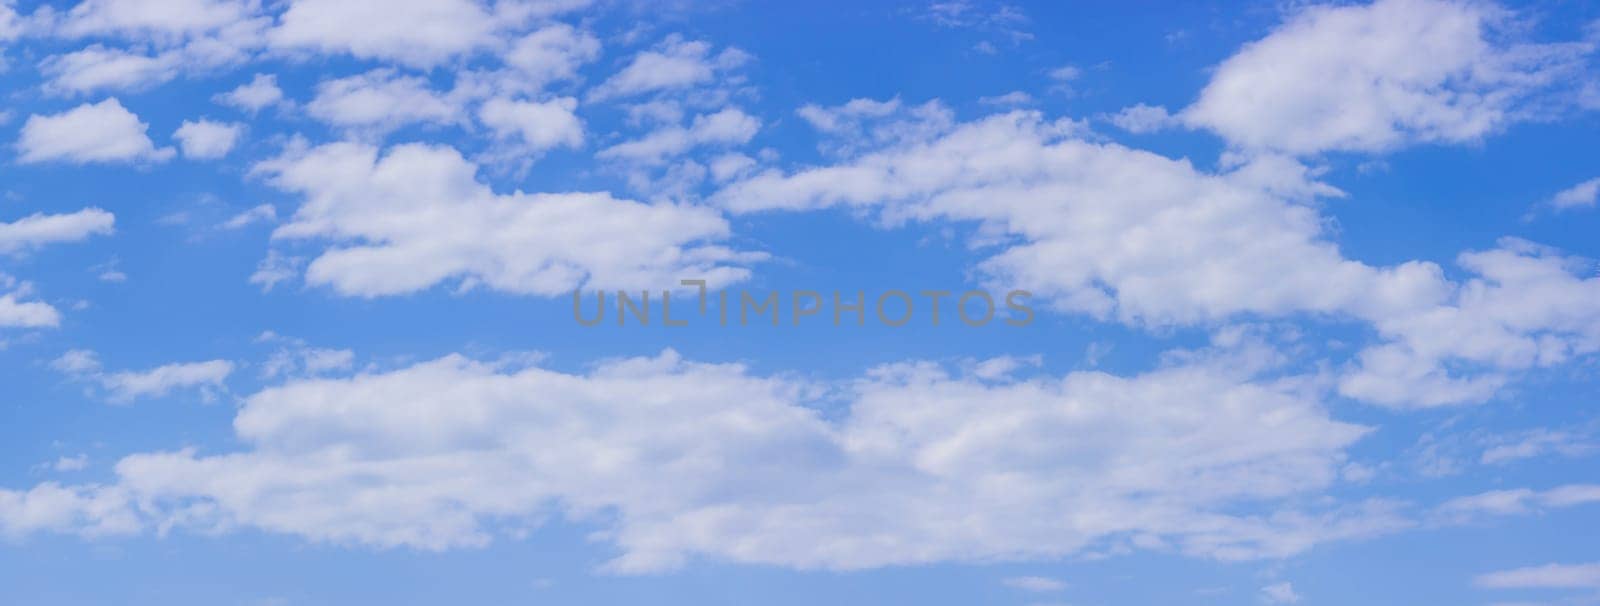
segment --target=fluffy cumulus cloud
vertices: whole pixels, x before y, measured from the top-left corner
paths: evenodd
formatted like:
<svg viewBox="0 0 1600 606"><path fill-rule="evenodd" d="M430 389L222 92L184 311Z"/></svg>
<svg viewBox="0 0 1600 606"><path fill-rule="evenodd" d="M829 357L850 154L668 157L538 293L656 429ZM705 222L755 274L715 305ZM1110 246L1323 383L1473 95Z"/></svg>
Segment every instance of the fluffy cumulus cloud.
<svg viewBox="0 0 1600 606"><path fill-rule="evenodd" d="M1133 106L1126 107L1107 117L1108 121L1122 129L1137 134L1147 133L1157 131L1172 125L1175 120L1164 107L1137 104Z"/></svg>
<svg viewBox="0 0 1600 606"><path fill-rule="evenodd" d="M1188 106L1136 104L1080 120L1027 110L1106 77L1090 66L1033 65L1039 87L981 99L961 118L945 101L832 96L788 112L748 110L773 97L745 80L753 57L738 48L644 27L617 35L606 16L553 20L588 0L78 0L25 16L0 0L0 49L20 38L39 78L30 99L60 107L3 111L21 172L46 164L135 164L242 157L270 144L277 158L246 157L250 180L275 194L195 218L207 236L259 239L255 284L301 283L325 295L370 298L480 289L534 297L571 296L575 289L669 290L688 277L723 286L747 280L768 255L734 246L733 220L764 222L756 213L829 211L933 239L962 240L976 287L1031 290L1042 311L1106 323L1139 341L1214 335L1209 346L1165 351L1138 372L1045 372L1019 358L889 362L840 380L686 360L675 353L603 360L580 371L547 369L527 354L490 362L459 354L358 364L355 349L325 348L255 328L259 364L197 355L109 370L89 348L41 356L45 375L115 404L162 398L233 399L241 368L268 387L241 394L229 444L123 455L102 483L0 488L0 535L266 531L330 544L432 550L480 546L556 520L596 530L614 573L658 572L701 560L814 569L1092 557L1142 550L1231 561L1291 556L1324 542L1600 503L1600 485L1581 483L1489 490L1424 507L1348 487L1399 467L1350 454L1374 428L1334 418L1354 401L1368 424L1404 409L1490 402L1554 368L1592 365L1600 351L1600 279L1594 261L1522 239L1483 240L1453 258L1373 261L1341 249L1323 204L1345 196L1317 153L1383 152L1421 143L1471 143L1595 92L1585 70L1597 42L1535 43L1524 16L1478 0L1389 0L1297 6L1281 25L1221 61ZM31 260L38 248L113 233L112 213L66 200L66 211L0 210L0 263ZM1510 474L1532 457L1593 455L1593 428L1485 432L1460 440L1462 457ZM74 303L0 271L0 336L43 337ZM933 23L1026 40L1021 13L997 3L937 2L924 15ZM1091 123L1139 135L1177 127L1210 131L1215 164L1138 149L1092 132ZM1483 574L1483 588L1600 588L1595 564L1554 564ZM116 99L188 77L214 105L147 114L171 148L151 140L148 123ZM1581 173L1522 198L1555 212L1595 207L1600 181ZM1242 590L1245 600L1291 605L1303 599L1291 583L1270 575ZM1066 582L1047 576L1009 576L996 591L1068 594ZM535 175L542 192L511 188L548 152L579 177ZM89 459L51 453L39 473L82 471ZM98 257L84 279L124 280L115 258ZM1095 341L1086 368L1111 347ZM578 191L572 182L624 190Z"/></svg>
<svg viewBox="0 0 1600 606"><path fill-rule="evenodd" d="M1344 377L1339 388L1346 395L1391 405L1435 405L1480 401L1491 397L1516 371L1557 365L1600 350L1600 276L1594 275L1589 261L1561 256L1557 251L1520 240L1506 239L1496 249L1464 253L1458 263L1475 277L1453 287L1453 296L1441 304L1372 318L1377 329L1389 342L1366 349L1360 355L1360 370ZM1449 367L1467 368L1467 377L1452 376Z"/></svg>
<svg viewBox="0 0 1600 606"><path fill-rule="evenodd" d="M719 284L737 283L749 274L741 264L760 257L715 244L728 236L729 224L714 210L687 206L633 202L602 193L498 194L476 179L476 167L451 148L418 144L396 146L381 155L375 146L338 142L290 154L257 167L276 187L305 196L304 204L274 234L275 239L337 242L311 261L304 274L310 284L330 286L341 294L367 297L411 293L451 279L514 293L553 295L570 293L573 288L668 288L686 277L702 277Z"/></svg>
<svg viewBox="0 0 1600 606"><path fill-rule="evenodd" d="M284 103L284 94L277 84L276 76L272 74L256 74L250 82L241 85L225 93L217 95L214 100L219 103L234 107L254 113L264 108Z"/></svg>
<svg viewBox="0 0 1600 606"><path fill-rule="evenodd" d="M1265 37L1248 45L1222 63L1196 101L1179 115L1189 125L1214 131L1238 147L1306 154L1329 150L1380 151L1415 142L1460 142L1476 140L1514 121L1529 118L1522 106L1531 94L1551 86L1567 84L1581 56L1594 50L1589 43L1539 45L1512 41L1513 15L1489 3L1446 0L1379 0L1373 4L1310 6Z"/></svg>
<svg viewBox="0 0 1600 606"><path fill-rule="evenodd" d="M26 300L14 292L0 294L0 328L48 328L60 325L61 314L55 307L43 302Z"/></svg>
<svg viewBox="0 0 1600 606"><path fill-rule="evenodd" d="M478 119L493 131L497 138L515 141L525 149L537 152L561 146L577 148L582 146L584 137L583 124L574 112L578 101L570 96L543 102L521 101L497 97L486 102L479 108Z"/></svg>
<svg viewBox="0 0 1600 606"><path fill-rule="evenodd" d="M310 115L329 124L361 133L379 134L410 124L458 124L466 114L460 102L432 89L426 79L418 76L404 76L391 69L378 69L359 75L325 81L318 84L315 98L305 107Z"/></svg>
<svg viewBox="0 0 1600 606"><path fill-rule="evenodd" d="M1035 112L1012 112L962 124L934 138L894 144L833 165L799 170L789 174L771 171L734 183L717 194L716 201L735 212L851 206L880 211L885 221L935 220L980 222L986 234L1017 238L981 265L996 280L1049 296L1058 308L1136 323L1168 324L1220 319L1243 312L1277 314L1303 310L1329 312L1363 305L1402 307L1428 302L1430 291L1411 292L1410 283L1433 275L1420 267L1383 271L1344 259L1322 236L1322 220L1304 201L1338 191L1308 180L1299 164L1267 160L1220 174L1206 173L1181 160L1078 137L1075 123L1045 121ZM1388 296L1368 301L1374 290Z"/></svg>
<svg viewBox="0 0 1600 606"><path fill-rule="evenodd" d="M721 205L739 213L846 206L876 211L883 222L948 221L977 223L981 243L994 243L995 253L979 265L992 284L1026 289L1048 298L1057 309L1144 326L1219 322L1242 314L1313 315L1361 320L1377 327L1386 341L1363 351L1341 387L1346 396L1397 406L1477 402L1493 397L1511 372L1563 362L1600 348L1600 278L1584 276L1582 263L1525 241L1507 240L1494 250L1463 254L1459 263L1478 277L1460 284L1446 280L1440 267L1425 261L1380 268L1345 258L1327 238L1313 200L1343 193L1312 179L1303 164L1266 155L1219 173L1203 172L1185 161L1082 137L1077 123L1044 121L1036 112L1010 112L955 126L933 137L912 137L830 165L789 172L770 171L733 183L713 197ZM1448 371L1459 364L1466 377Z"/></svg>
<svg viewBox="0 0 1600 606"><path fill-rule="evenodd" d="M17 538L40 531L68 532L88 537L128 534L139 530L139 520L129 508L125 495L100 487L65 487L55 483L45 483L27 491L14 491L0 490L0 538Z"/></svg>
<svg viewBox="0 0 1600 606"><path fill-rule="evenodd" d="M271 19L260 12L262 3L252 0L84 0L63 13L40 11L33 20L39 33L50 33L63 38L97 40L93 44L73 52L45 58L40 67L50 79L45 90L63 94L80 94L98 90L134 90L152 87L183 74L198 73L241 63L253 57L263 45L263 33ZM127 42L127 47L106 46L106 42Z"/></svg>
<svg viewBox="0 0 1600 606"><path fill-rule="evenodd" d="M171 158L175 152L172 148L157 148L147 135L148 125L113 97L96 103L84 104L59 114L30 116L23 126L16 147L19 153L18 161L25 164L45 162L92 163L162 162Z"/></svg>
<svg viewBox="0 0 1600 606"><path fill-rule="evenodd" d="M225 123L202 119L195 121L184 121L172 136L180 142L184 156L193 159L216 159L224 156L233 149L244 132L244 125L237 123Z"/></svg>
<svg viewBox="0 0 1600 606"><path fill-rule="evenodd" d="M67 12L60 27L63 34L74 36L117 34L162 37L190 35L220 29L246 21L252 16L256 3L245 0L83 0Z"/></svg>
<svg viewBox="0 0 1600 606"><path fill-rule="evenodd" d="M601 48L599 40L592 34L565 24L558 23L547 26L517 39L502 57L505 63L518 71L519 80L536 89L551 82L576 78L579 67L598 58Z"/></svg>
<svg viewBox="0 0 1600 606"><path fill-rule="evenodd" d="M847 416L830 422L806 404L814 386L756 374L739 365L691 363L672 353L606 362L583 374L483 363L454 355L394 370L339 378L298 379L247 397L233 425L247 449L209 456L190 450L132 455L118 462L116 485L99 488L140 503L141 523L211 530L258 528L329 542L437 549L485 544L502 531L558 515L601 524L620 553L606 566L620 572L657 571L700 557L811 568L846 569L932 561L1057 556L1138 538L1143 546L1227 559L1288 555L1323 540L1386 531L1399 523L1390 510L1374 506L1350 512L1298 512L1288 502L1334 483L1344 450L1367 430L1335 420L1294 381L1256 381L1267 357L1246 347L1195 353L1177 364L1127 378L1092 371L1025 379L994 372L970 376L924 361L887 365L843 386L851 403ZM28 493L0 493L15 502Z"/></svg>
<svg viewBox="0 0 1600 606"><path fill-rule="evenodd" d="M304 50L328 54L347 54L358 58L387 60L417 67L430 67L484 48L493 43L497 27L495 17L483 3L473 0L293 0L280 16L278 25L268 33L268 39L274 47L289 51Z"/></svg>

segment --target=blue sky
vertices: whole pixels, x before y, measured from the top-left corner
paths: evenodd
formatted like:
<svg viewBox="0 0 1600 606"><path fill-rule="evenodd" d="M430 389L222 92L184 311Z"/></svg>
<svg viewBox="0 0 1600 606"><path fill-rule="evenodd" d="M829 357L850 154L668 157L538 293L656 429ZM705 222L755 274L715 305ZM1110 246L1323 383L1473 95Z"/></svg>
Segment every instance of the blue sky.
<svg viewBox="0 0 1600 606"><path fill-rule="evenodd" d="M855 3L643 3L578 0L90 0L0 6L0 604L883 604L1600 604L1597 382L1600 378L1600 162L1600 6L1569 2L1192 3L1134 8L970 1ZM674 316L694 306L685 278L783 301L780 325L579 325L572 293L673 291ZM909 324L831 324L830 311L791 322L794 292L876 296L891 291L1029 291L1032 324L966 326L916 293Z"/></svg>

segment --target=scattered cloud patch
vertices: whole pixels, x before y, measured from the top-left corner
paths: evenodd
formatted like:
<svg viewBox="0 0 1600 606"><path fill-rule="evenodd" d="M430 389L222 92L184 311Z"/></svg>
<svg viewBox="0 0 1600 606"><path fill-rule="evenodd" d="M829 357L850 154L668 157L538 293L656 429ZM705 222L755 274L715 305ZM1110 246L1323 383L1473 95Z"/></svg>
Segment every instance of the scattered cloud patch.
<svg viewBox="0 0 1600 606"><path fill-rule="evenodd" d="M443 125L462 123L466 111L460 102L432 89L427 80L419 76L404 76L392 69L377 69L364 74L324 81L318 84L315 97L305 108L310 115L329 124L359 134L375 136L411 124Z"/></svg>
<svg viewBox="0 0 1600 606"><path fill-rule="evenodd" d="M241 229L259 223L272 223L277 221L277 210L272 204L261 204L232 217L220 225L221 229L230 230Z"/></svg>
<svg viewBox="0 0 1600 606"><path fill-rule="evenodd" d="M1563 85L1593 47L1592 43L1538 44L1517 40L1512 14L1490 3L1443 0L1379 0L1371 4L1315 5L1301 10L1266 37L1248 45L1219 65L1197 101L1178 115L1188 125L1214 131L1239 148L1300 154L1330 151L1383 152L1414 143L1456 143L1476 141L1512 123L1532 118L1522 108L1529 99L1552 87Z"/></svg>
<svg viewBox="0 0 1600 606"><path fill-rule="evenodd" d="M1107 116L1107 120L1117 127L1134 134L1141 134L1159 131L1172 126L1176 120L1164 107L1141 104L1124 108L1115 114Z"/></svg>
<svg viewBox="0 0 1600 606"><path fill-rule="evenodd" d="M578 104L576 98L564 97L544 102L521 101L504 98L496 98L486 101L478 110L478 119L494 133L497 138L515 141L521 150L529 152L539 152L558 147L580 148L584 143L584 130L582 121L574 112Z"/></svg>
<svg viewBox="0 0 1600 606"><path fill-rule="evenodd" d="M1025 591L1041 593L1050 592L1057 592L1066 588L1067 584L1059 580L1046 577L1031 576L1005 578L1002 583L1008 587Z"/></svg>
<svg viewBox="0 0 1600 606"><path fill-rule="evenodd" d="M161 84L177 76L181 62L177 55L169 53L150 55L119 49L112 49L96 44L74 52L48 57L41 64L39 69L51 79L44 87L51 92L67 94L86 94L104 90L121 91L136 91Z"/></svg>
<svg viewBox="0 0 1600 606"><path fill-rule="evenodd" d="M412 293L451 279L513 293L549 296L568 294L575 288L671 288L683 276L703 276L714 284L734 284L749 275L743 264L761 257L715 244L729 236L728 222L711 209L662 203L648 204L619 199L603 193L498 194L476 179L477 168L450 147L411 144L396 146L381 155L375 146L337 142L298 152L258 165L256 171L280 189L305 196L305 201L274 234L274 240L338 241L311 261L304 273L309 284L328 286L343 295L371 297Z"/></svg>
<svg viewBox="0 0 1600 606"><path fill-rule="evenodd" d="M827 422L805 403L811 388L795 380L754 375L741 365L693 363L673 354L607 361L580 375L515 363L485 363L454 355L389 371L293 380L246 397L233 426L246 450L208 457L191 450L134 454L116 463L117 482L97 489L149 506L102 513L109 518L134 514L145 527L256 528L322 541L435 550L488 544L496 535L491 519L536 523L555 511L574 516L601 510L616 512L605 535L621 552L605 569L630 574L676 568L692 557L803 568L849 569L955 560L1062 556L1146 534L1187 554L1230 560L1287 556L1321 542L1390 531L1401 521L1378 503L1347 511L1297 511L1273 506L1269 515L1227 514L1247 504L1282 504L1335 482L1343 450L1367 430L1331 420L1322 405L1282 382L1253 380L1262 360L1249 348L1199 352L1176 365L1129 377L1089 371L1027 380L959 375L935 363L912 361L877 367L849 385L849 414ZM28 493L0 492L13 501Z"/></svg>
<svg viewBox="0 0 1600 606"><path fill-rule="evenodd" d="M1600 588L1600 563L1588 564L1551 564L1493 572L1476 577L1473 582L1480 587L1496 589L1589 589Z"/></svg>
<svg viewBox="0 0 1600 606"><path fill-rule="evenodd" d="M1343 193L1314 179L1306 165L1281 157L1256 157L1219 174L1199 171L1191 163L1082 136L1082 126L1072 121L1045 121L1037 112L1015 111L933 131L936 135L876 145L832 165L805 167L788 174L771 169L726 186L711 199L734 213L848 207L874 212L885 226L915 221L978 222L984 235L1005 242L977 266L991 286L1026 289L1064 311L1152 327L1225 321L1241 314L1331 314L1363 320L1377 328L1385 341L1364 349L1339 382L1343 395L1395 407L1459 404L1489 400L1517 373L1600 352L1600 277L1585 277L1583 261L1523 240L1504 239L1496 249L1463 253L1457 263L1475 276L1459 284L1445 279L1442 268L1421 260L1380 268L1345 258L1324 234L1326 222L1308 202Z"/></svg>
<svg viewBox="0 0 1600 606"><path fill-rule="evenodd" d="M0 328L51 328L59 326L61 318L59 311L47 303L23 300L17 292L0 294Z"/></svg>
<svg viewBox="0 0 1600 606"><path fill-rule="evenodd" d="M1595 178L1583 182L1557 193L1550 201L1552 207L1560 211L1594 207L1600 198L1600 178Z"/></svg>
<svg viewBox="0 0 1600 606"><path fill-rule="evenodd" d="M493 44L499 26L484 4L473 0L292 0L266 38L274 48L288 52L303 51L397 62L411 67L428 68L485 49Z"/></svg>
<svg viewBox="0 0 1600 606"><path fill-rule="evenodd" d="M647 163L656 163L685 152L694 147L704 145L736 145L748 142L760 130L761 121L737 108L729 108L713 114L697 116L688 127L677 126L665 128L649 134L640 139L624 142L602 150L596 154L598 158Z"/></svg>
<svg viewBox="0 0 1600 606"><path fill-rule="evenodd" d="M1263 587L1261 590L1261 598L1264 603L1269 604L1294 604L1300 602L1302 598L1293 588L1292 584L1288 582L1282 582Z"/></svg>
<svg viewBox="0 0 1600 606"><path fill-rule="evenodd" d="M0 254L14 254L31 250L50 244L81 241L93 236L113 233L115 218L113 214L98 208L88 208L73 213L65 214L50 214L38 213L10 222L0 221Z"/></svg>
<svg viewBox="0 0 1600 606"><path fill-rule="evenodd" d="M71 350L54 360L51 367L75 379L88 382L102 389L110 402L123 404L142 399L165 397L179 390L196 390L204 402L211 402L219 394L226 391L225 380L234 371L234 363L222 359L202 362L168 364L142 371L104 371L96 353L86 350Z"/></svg>
<svg viewBox="0 0 1600 606"><path fill-rule="evenodd" d="M82 105L59 114L30 116L23 125L17 147L20 163L63 162L77 164L100 163L164 162L176 154L172 148L157 148L147 135L148 126L113 97L97 103Z"/></svg>
<svg viewBox="0 0 1600 606"><path fill-rule="evenodd" d="M688 40L673 34L653 49L639 53L622 69L589 92L590 98L597 101L632 96L652 92L683 89L710 82L720 73L739 67L751 60L751 56L740 49L730 47L712 55L712 45L706 42Z"/></svg>
<svg viewBox="0 0 1600 606"><path fill-rule="evenodd" d="M276 74L256 74L250 82L239 86L225 93L219 94L213 99L218 103L254 113L268 107L281 105L286 103L283 91L277 85Z"/></svg>
<svg viewBox="0 0 1600 606"><path fill-rule="evenodd" d="M218 122L203 119L195 121L184 121L172 136L178 140L184 156L191 159L204 160L221 158L232 150L244 133L245 128L243 124Z"/></svg>

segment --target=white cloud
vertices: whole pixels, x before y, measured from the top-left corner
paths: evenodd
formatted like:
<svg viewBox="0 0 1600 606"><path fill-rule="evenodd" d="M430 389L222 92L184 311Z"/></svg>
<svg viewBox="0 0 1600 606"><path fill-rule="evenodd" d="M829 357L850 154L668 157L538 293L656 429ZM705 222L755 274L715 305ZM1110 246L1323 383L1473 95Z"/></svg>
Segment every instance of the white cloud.
<svg viewBox="0 0 1600 606"><path fill-rule="evenodd" d="M174 133L173 137L179 140L184 156L191 159L212 159L221 158L231 151L246 129L242 123L224 123L202 119L197 121L184 121Z"/></svg>
<svg viewBox="0 0 1600 606"><path fill-rule="evenodd" d="M1540 429L1526 432L1496 440L1494 444L1483 451L1479 461L1485 464L1503 464L1514 461L1536 457L1551 453L1572 457L1587 455L1600 450L1600 444L1592 440L1588 436L1569 432Z"/></svg>
<svg viewBox="0 0 1600 606"><path fill-rule="evenodd" d="M1319 5L1304 9L1264 38L1246 46L1219 66L1196 102L1180 114L1186 124L1215 131L1240 148L1302 153L1326 151L1383 151L1414 142L1463 142L1476 140L1524 117L1519 105L1538 90L1560 83L1578 55L1592 50L1587 45L1537 45L1508 42L1510 14L1489 3L1442 0L1381 0L1369 5Z"/></svg>
<svg viewBox="0 0 1600 606"><path fill-rule="evenodd" d="M98 372L102 368L97 356L93 351L75 349L67 351L61 356L51 362L51 367L57 371L71 375L86 375Z"/></svg>
<svg viewBox="0 0 1600 606"><path fill-rule="evenodd" d="M401 76L391 69L378 69L360 75L325 81L318 84L316 96L306 107L312 116L332 125L363 133L380 134L410 124L446 124L461 123L466 112L459 103L433 90L425 79L417 76Z"/></svg>
<svg viewBox="0 0 1600 606"><path fill-rule="evenodd" d="M140 521L128 507L125 496L113 490L95 486L79 487L65 487L53 482L46 482L24 492L0 490L0 537L13 538L44 530L76 533L88 537L124 534L138 531Z"/></svg>
<svg viewBox="0 0 1600 606"><path fill-rule="evenodd" d="M579 67L598 58L601 47L599 41L591 34L566 24L552 24L518 39L503 56L504 62L518 70L518 80L523 82L534 91L551 82L574 79Z"/></svg>
<svg viewBox="0 0 1600 606"><path fill-rule="evenodd" d="M246 20L252 16L251 3L243 0L85 0L68 11L61 26L62 33L72 36L119 34L162 36L188 35L222 28Z"/></svg>
<svg viewBox="0 0 1600 606"><path fill-rule="evenodd" d="M240 229L259 222L271 223L277 220L276 208L270 204L262 204L236 215L220 225L222 229L231 230Z"/></svg>
<svg viewBox="0 0 1600 606"><path fill-rule="evenodd" d="M1014 4L984 0L940 0L927 3L926 7L917 17L943 28L971 29L999 36L1010 42L1015 43L1032 39L1033 35L1022 28L1030 22L1027 15ZM995 54L999 50L986 39L977 45L977 49L986 54Z"/></svg>
<svg viewBox="0 0 1600 606"><path fill-rule="evenodd" d="M1441 504L1434 510L1434 516L1440 523L1465 523L1486 515L1504 516L1525 514L1540 508L1561 508L1600 503L1600 485L1570 484L1543 491L1537 491L1525 488L1497 490L1452 499Z"/></svg>
<svg viewBox="0 0 1600 606"><path fill-rule="evenodd" d="M1499 571L1478 576L1473 582L1480 587L1500 589L1553 589L1600 588L1600 563L1588 564L1554 564Z"/></svg>
<svg viewBox="0 0 1600 606"><path fill-rule="evenodd" d="M1164 107L1147 105L1143 103L1121 109L1118 113L1111 115L1107 118L1112 124L1131 133L1140 134L1158 131L1168 127L1176 121Z"/></svg>
<svg viewBox="0 0 1600 606"><path fill-rule="evenodd" d="M675 35L666 39L655 49L639 53L627 66L590 91L590 98L597 100L629 96L656 91L682 89L712 81L717 74L744 65L750 58L748 54L736 48L727 48L713 56L711 44L701 41L689 41Z"/></svg>
<svg viewBox="0 0 1600 606"><path fill-rule="evenodd" d="M277 240L328 240L340 244L321 253L305 271L310 284L331 286L341 294L368 297L411 293L452 279L508 292L543 295L567 295L575 288L669 288L685 277L702 277L718 285L741 281L749 271L737 265L759 257L713 244L728 236L728 223L712 209L668 204L640 204L601 193L497 194L476 179L476 167L451 148L413 144L394 147L380 157L377 147L339 142L288 155L257 167L279 188L306 196L306 201L274 235Z"/></svg>
<svg viewBox="0 0 1600 606"><path fill-rule="evenodd" d="M621 143L597 152L596 157L645 163L658 163L669 157L679 155L697 146L708 145L734 145L746 143L760 130L761 121L737 108L729 108L712 114L697 116L688 127L674 126L660 129L639 139Z"/></svg>
<svg viewBox="0 0 1600 606"><path fill-rule="evenodd" d="M58 472L80 471L87 468L89 461L88 455L79 453L78 455L69 457L66 456L60 457L50 467Z"/></svg>
<svg viewBox="0 0 1600 606"><path fill-rule="evenodd" d="M1334 483L1344 450L1366 430L1331 420L1321 405L1290 382L1250 379L1263 369L1263 354L1247 348L1182 356L1185 362L1127 378L1092 371L1029 379L964 377L925 361L888 365L839 386L849 398L848 413L826 422L805 399L816 387L788 379L755 376L742 366L690 363L674 355L606 361L584 374L476 362L454 355L392 371L363 373L345 378L298 379L247 397L233 425L246 450L205 457L191 450L131 455L116 464L116 490L138 504L147 524L210 531L253 527L328 542L435 549L481 545L498 535L503 522L522 527L559 515L606 525L602 536L622 552L607 568L622 572L662 571L694 557L805 568L849 569L929 562L1057 557L1143 535L1190 555L1228 559L1286 556L1321 541L1391 530L1398 521L1380 505L1317 514L1296 511L1289 503Z"/></svg>
<svg viewBox="0 0 1600 606"><path fill-rule="evenodd" d="M256 269L249 278L249 283L260 285L264 291L270 291L278 284L291 281L299 276L305 263L305 258L284 254L277 250L269 250L267 256L259 262Z"/></svg>
<svg viewBox="0 0 1600 606"><path fill-rule="evenodd" d="M0 42L9 42L21 36L23 32L22 18L18 15L12 5L11 0L0 0ZM1 67L4 62L0 62Z"/></svg>
<svg viewBox="0 0 1600 606"><path fill-rule="evenodd" d="M1184 162L1117 145L1078 139L1076 123L1043 122L1036 112L1011 112L964 124L932 140L896 145L833 165L782 174L771 171L734 184L718 193L715 200L738 213L778 208L798 210L840 205L877 209L888 224L914 220L982 221L984 234L1018 240L979 265L994 279L1051 298L1060 309L1148 324L1196 323L1246 312L1281 314L1302 310L1333 311L1351 307L1375 290L1395 299L1395 307L1432 301L1395 288L1412 280L1411 273L1433 276L1422 268L1382 271L1344 259L1322 236L1323 221L1310 207L1294 202L1338 192L1306 179L1303 168L1288 162L1266 162L1239 167L1231 173L1206 174Z"/></svg>
<svg viewBox="0 0 1600 606"><path fill-rule="evenodd" d="M1075 66L1068 65L1052 69L1048 74L1050 78L1059 82L1065 83L1077 80L1082 76L1082 70Z"/></svg>
<svg viewBox="0 0 1600 606"><path fill-rule="evenodd" d="M1066 583L1053 578L1034 576L1005 578L1002 582L1006 587L1032 592L1053 592L1060 591L1066 588Z"/></svg>
<svg viewBox="0 0 1600 606"><path fill-rule="evenodd" d="M327 54L346 54L359 58L392 61L414 67L432 67L493 45L497 24L482 3L472 0L292 0L267 38L274 47L286 51L309 50Z"/></svg>
<svg viewBox="0 0 1600 606"><path fill-rule="evenodd" d="M80 241L92 236L112 233L114 226L114 214L97 208L89 208L68 214L48 214L38 213L10 222L0 221L0 254L10 254L30 250L47 244Z"/></svg>
<svg viewBox="0 0 1600 606"><path fill-rule="evenodd" d="M19 328L46 328L59 326L60 321L60 313L52 306L43 302L21 300L16 293L0 294L0 327Z"/></svg>
<svg viewBox="0 0 1600 606"><path fill-rule="evenodd" d="M756 165L756 161L748 156L735 152L731 152L714 157L708 166L713 179L720 183L748 174Z"/></svg>
<svg viewBox="0 0 1600 606"><path fill-rule="evenodd" d="M1301 601L1301 596L1295 592L1290 582L1282 582L1262 587L1261 594L1262 601L1268 604L1294 604Z"/></svg>
<svg viewBox="0 0 1600 606"><path fill-rule="evenodd" d="M268 379L287 377L309 377L350 370L354 362L354 351L347 349L334 349L313 347L301 339L282 336L269 331L256 338L257 343L271 343L279 346L262 366L261 377Z"/></svg>
<svg viewBox="0 0 1600 606"><path fill-rule="evenodd" d="M88 381L105 390L107 398L113 403L126 403L138 399L163 397L179 390L196 389L204 400L209 401L226 389L224 382L234 369L234 363L224 360L169 364L142 371L105 372L94 352L83 350L70 350L52 362L53 368L76 379Z"/></svg>
<svg viewBox="0 0 1600 606"><path fill-rule="evenodd" d="M1551 200L1551 205L1558 210L1569 210L1579 208L1594 207L1600 198L1600 178L1595 178L1583 182L1556 194Z"/></svg>
<svg viewBox="0 0 1600 606"><path fill-rule="evenodd" d="M948 107L936 100L915 106L906 106L896 97L883 102L867 98L857 98L831 108L808 103L795 112L816 130L828 137L818 148L825 153L833 155L850 155L867 148L926 141L947 133L954 125L954 114Z"/></svg>
<svg viewBox="0 0 1600 606"><path fill-rule="evenodd" d="M35 295L33 284L22 281L0 271L0 328L51 328L59 326L61 315L57 309L46 303L26 300Z"/></svg>
<svg viewBox="0 0 1600 606"><path fill-rule="evenodd" d="M503 98L490 99L481 106L478 113L479 120L493 131L497 138L515 140L521 143L521 148L534 153L561 146L577 148L582 146L584 137L583 122L574 114L578 101L570 96L543 102L519 101Z"/></svg>
<svg viewBox="0 0 1600 606"><path fill-rule="evenodd" d="M256 74L251 82L242 85L226 93L219 94L214 98L218 103L243 109L253 113L266 107L278 105L284 103L284 96L282 90L277 86L276 75L272 74Z"/></svg>
<svg viewBox="0 0 1600 606"><path fill-rule="evenodd" d="M1327 238L1313 200L1343 193L1312 179L1306 166L1281 157L1257 156L1222 173L1200 172L1188 162L1078 136L1082 125L1068 121L1044 122L1036 112L1011 112L881 147L836 164L785 173L770 171L730 184L712 199L735 212L844 206L871 210L888 226L910 221L976 222L979 244L994 244L997 252L979 264L980 276L996 287L1025 289L1049 300L1056 309L1142 325L1207 324L1249 314L1276 316L1311 314L1363 320L1378 328L1385 342L1363 351L1340 387L1344 395L1395 406L1435 405L1486 400L1517 371L1562 363L1600 350L1600 278L1577 275L1581 262L1525 242L1504 239L1496 250L1464 253L1458 262L1478 277L1460 284L1447 281L1438 265L1421 261L1379 268L1345 258Z"/></svg>
<svg viewBox="0 0 1600 606"><path fill-rule="evenodd" d="M17 146L20 164L59 161L81 164L96 162L164 162L176 153L172 148L156 148L147 135L148 125L122 106L115 97L94 104L84 104L60 114L30 116L23 126Z"/></svg>
<svg viewBox="0 0 1600 606"><path fill-rule="evenodd" d="M104 91L139 91L166 83L182 75L202 74L243 63L253 57L262 45L262 33L271 19L259 13L261 5L257 0L84 0L65 12L44 6L28 17L28 26L39 39L92 38L92 44L40 60L40 72L48 79L41 88L46 92L63 95L82 95Z"/></svg>
<svg viewBox="0 0 1600 606"><path fill-rule="evenodd" d="M979 102L986 105L1005 106L1027 106L1035 103L1035 99L1030 95L1022 91L1014 91L1001 95L980 97Z"/></svg>
<svg viewBox="0 0 1600 606"><path fill-rule="evenodd" d="M1385 404L1426 406L1481 401L1493 396L1515 371L1551 367L1600 351L1600 276L1593 276L1582 259L1563 257L1554 250L1516 239L1503 239L1495 250L1462 253L1457 262L1475 277L1453 287L1452 296L1438 305L1372 317L1375 326L1388 342L1360 352L1360 369L1341 380L1340 389L1345 395ZM1469 365L1482 371L1463 377L1450 375L1448 367Z"/></svg>
<svg viewBox="0 0 1600 606"><path fill-rule="evenodd" d="M80 50L47 58L40 65L41 72L50 78L44 89L54 92L83 94L102 90L138 90L164 83L176 77L182 59L172 52L153 55L109 48L96 44Z"/></svg>
<svg viewBox="0 0 1600 606"><path fill-rule="evenodd" d="M253 0L85 0L63 15L44 10L34 15L44 28L54 23L54 34L67 37L121 38L132 43L128 48L108 48L97 43L83 50L47 59L42 66L51 79L46 88L59 92L83 93L95 90L134 90L165 82L182 73L241 63L255 54L262 44L262 34L271 19L259 13L260 3Z"/></svg>
<svg viewBox="0 0 1600 606"><path fill-rule="evenodd" d="M868 98L857 98L835 107L825 107L808 103L795 112L818 131L829 134L842 134L860 130L860 121L876 118L883 118L894 114L901 109L901 101L897 98L881 101Z"/></svg>

